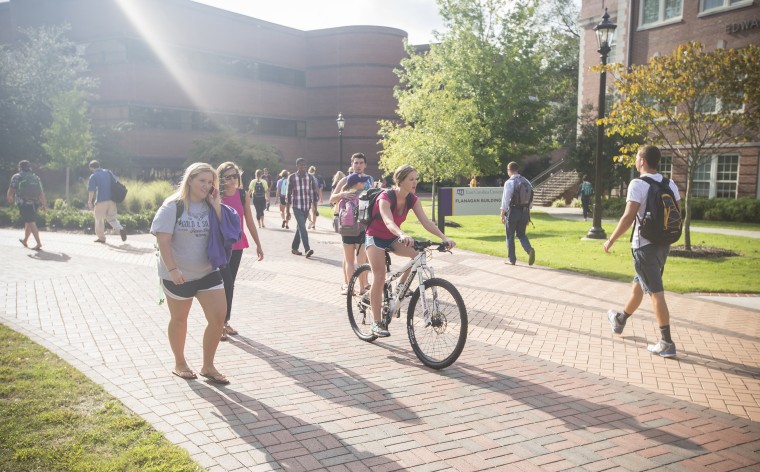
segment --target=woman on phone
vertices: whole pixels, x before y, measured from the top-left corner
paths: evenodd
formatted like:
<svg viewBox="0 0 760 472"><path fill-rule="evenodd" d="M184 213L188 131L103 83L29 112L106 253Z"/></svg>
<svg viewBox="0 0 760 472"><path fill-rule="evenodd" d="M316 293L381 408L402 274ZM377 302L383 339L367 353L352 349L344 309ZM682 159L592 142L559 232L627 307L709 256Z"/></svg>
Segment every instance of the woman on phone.
<svg viewBox="0 0 760 472"><path fill-rule="evenodd" d="M187 320L194 297L201 304L207 323L203 338L203 363L199 373L213 383L225 385L231 382L214 366L214 358L223 330L227 306L222 275L218 269L214 269L207 250L210 233L210 218L222 219L221 196L217 189L218 185L217 172L207 163L194 163L187 168L177 191L166 199L157 212L151 226L151 231L156 237L159 249L158 270L170 314L168 329L168 338L175 360L173 374L183 379L189 380L198 378L187 362L184 353L187 331Z"/></svg>

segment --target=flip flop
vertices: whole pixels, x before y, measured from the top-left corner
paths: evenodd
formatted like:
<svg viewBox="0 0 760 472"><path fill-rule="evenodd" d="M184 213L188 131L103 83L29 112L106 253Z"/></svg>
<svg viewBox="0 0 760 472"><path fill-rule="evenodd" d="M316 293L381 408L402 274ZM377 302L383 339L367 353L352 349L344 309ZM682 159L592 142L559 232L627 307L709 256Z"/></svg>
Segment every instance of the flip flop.
<svg viewBox="0 0 760 472"><path fill-rule="evenodd" d="M42 246L40 245L33 247L32 249L36 251L40 251L42 248Z"/></svg>
<svg viewBox="0 0 760 472"><path fill-rule="evenodd" d="M201 372L200 375L205 378L211 383L221 385L227 385L231 383L224 375L220 373L214 374L205 374Z"/></svg>
<svg viewBox="0 0 760 472"><path fill-rule="evenodd" d="M27 243L22 240L24 239L19 239L19 241L24 247L28 247L28 244Z"/></svg>
<svg viewBox="0 0 760 472"><path fill-rule="evenodd" d="M224 328L224 332L228 335L238 335L238 331L235 330L235 329L228 325L225 325Z"/></svg>
<svg viewBox="0 0 760 472"><path fill-rule="evenodd" d="M172 374L185 380L190 380L197 379L197 375L191 370L173 370Z"/></svg>

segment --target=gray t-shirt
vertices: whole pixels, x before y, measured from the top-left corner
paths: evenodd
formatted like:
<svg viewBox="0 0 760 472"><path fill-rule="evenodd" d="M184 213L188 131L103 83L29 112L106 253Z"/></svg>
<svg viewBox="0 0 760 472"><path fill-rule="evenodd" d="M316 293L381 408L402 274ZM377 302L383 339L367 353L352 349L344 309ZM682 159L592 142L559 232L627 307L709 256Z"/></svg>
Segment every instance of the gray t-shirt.
<svg viewBox="0 0 760 472"><path fill-rule="evenodd" d="M157 212L153 220L150 231L154 235L159 232L172 234L171 243L174 261L183 274L186 281L197 280L213 272L211 264L207 254L207 248L209 233L209 207L206 202L190 203L177 222L176 218L177 204L173 201L162 205ZM164 263L163 259L159 256L158 267L158 274L163 279L171 280L168 269Z"/></svg>

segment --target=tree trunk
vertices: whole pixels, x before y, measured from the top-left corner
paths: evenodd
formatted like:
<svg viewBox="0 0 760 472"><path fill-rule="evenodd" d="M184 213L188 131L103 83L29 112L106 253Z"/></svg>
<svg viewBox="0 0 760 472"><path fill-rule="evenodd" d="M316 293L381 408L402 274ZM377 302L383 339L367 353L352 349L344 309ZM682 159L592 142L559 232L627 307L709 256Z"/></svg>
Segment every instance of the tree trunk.
<svg viewBox="0 0 760 472"><path fill-rule="evenodd" d="M70 168L68 165L66 168L65 195L66 207L69 207L70 201Z"/></svg>

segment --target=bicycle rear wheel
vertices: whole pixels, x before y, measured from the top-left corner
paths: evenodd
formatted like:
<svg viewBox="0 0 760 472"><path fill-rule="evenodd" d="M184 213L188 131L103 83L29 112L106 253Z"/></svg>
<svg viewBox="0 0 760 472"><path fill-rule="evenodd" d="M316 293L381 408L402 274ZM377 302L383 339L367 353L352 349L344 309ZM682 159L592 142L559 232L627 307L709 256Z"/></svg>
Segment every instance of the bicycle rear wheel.
<svg viewBox="0 0 760 472"><path fill-rule="evenodd" d="M347 311L350 324L357 337L365 341L372 342L378 337L372 333L371 326L373 319L369 299L369 291L368 286L373 283L372 271L368 263L357 268L351 278L348 285L347 302ZM366 282L361 281L366 277Z"/></svg>
<svg viewBox="0 0 760 472"><path fill-rule="evenodd" d="M442 369L452 364L460 355L464 348L466 340L468 327L468 319L465 305L461 296L455 287L448 281L437 278L432 278L425 281L414 293L410 301L407 316L407 329L410 342L413 350L422 363L434 369ZM423 291L428 305L428 313L424 313L421 295Z"/></svg>

